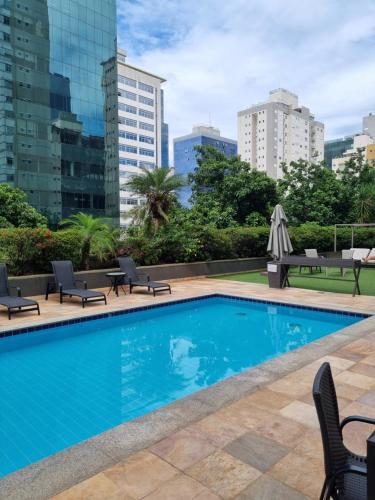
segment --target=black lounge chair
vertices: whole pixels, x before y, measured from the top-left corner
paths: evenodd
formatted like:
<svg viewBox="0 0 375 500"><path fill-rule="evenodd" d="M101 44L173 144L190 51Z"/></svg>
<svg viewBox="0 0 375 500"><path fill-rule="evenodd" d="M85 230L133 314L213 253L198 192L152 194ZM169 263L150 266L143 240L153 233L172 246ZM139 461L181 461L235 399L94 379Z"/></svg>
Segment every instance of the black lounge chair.
<svg viewBox="0 0 375 500"><path fill-rule="evenodd" d="M167 291L171 294L171 288L169 284L160 282L152 281L149 276L143 273L140 273L137 271L135 263L133 259L129 257L122 257L118 259L121 271L125 273L124 283L129 285L130 292L131 294L134 287L147 287L149 292L152 289L154 297L156 292Z"/></svg>
<svg viewBox="0 0 375 500"><path fill-rule="evenodd" d="M313 388L313 396L319 420L323 444L326 476L321 494L320 499L325 500L332 498L336 500L367 500L367 462L366 457L355 454L348 450L343 443L343 435L342 430L348 423L356 421L375 425L375 419L358 416L347 416L340 424L336 392L329 363L322 364L315 377Z"/></svg>
<svg viewBox="0 0 375 500"><path fill-rule="evenodd" d="M7 270L5 264L1 263L0 266L0 304L6 307L8 311L8 319L11 320L11 314L22 312L31 311L37 311L40 316L40 311L38 302L34 300L26 299L21 297L21 290L19 287L13 287L9 285ZM15 297L10 295L10 288L15 288L17 291L17 296Z"/></svg>
<svg viewBox="0 0 375 500"><path fill-rule="evenodd" d="M78 297L82 300L82 307L84 308L86 304L90 302L103 301L107 304L105 293L87 289L87 282L75 278L73 270L73 266L71 261L51 261L55 280L55 290L60 294L60 303L63 303L63 296ZM50 285L47 285L46 295L45 297L48 301L48 296L51 291ZM81 283L84 288L78 288L77 283Z"/></svg>

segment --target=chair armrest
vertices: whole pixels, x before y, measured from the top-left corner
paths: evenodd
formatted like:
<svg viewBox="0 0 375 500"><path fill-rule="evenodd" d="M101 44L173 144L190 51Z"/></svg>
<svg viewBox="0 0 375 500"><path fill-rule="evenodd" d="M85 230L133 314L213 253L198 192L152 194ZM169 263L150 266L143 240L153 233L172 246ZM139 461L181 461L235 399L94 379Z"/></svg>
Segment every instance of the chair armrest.
<svg viewBox="0 0 375 500"><path fill-rule="evenodd" d="M334 474L334 478L335 477L346 474L347 473L352 473L357 474L363 476L367 476L367 467L361 467L357 465L349 465L339 470Z"/></svg>
<svg viewBox="0 0 375 500"><path fill-rule="evenodd" d="M369 417L357 416L350 416L343 419L340 425L340 427L341 431L344 427L346 425L349 423L358 421L358 422L370 424L375 425L375 419Z"/></svg>
<svg viewBox="0 0 375 500"><path fill-rule="evenodd" d="M83 284L85 290L87 290L87 281L85 280L75 279L75 281Z"/></svg>
<svg viewBox="0 0 375 500"><path fill-rule="evenodd" d="M148 282L149 280L150 282L150 276L145 273L137 273L138 276L141 276L146 278Z"/></svg>

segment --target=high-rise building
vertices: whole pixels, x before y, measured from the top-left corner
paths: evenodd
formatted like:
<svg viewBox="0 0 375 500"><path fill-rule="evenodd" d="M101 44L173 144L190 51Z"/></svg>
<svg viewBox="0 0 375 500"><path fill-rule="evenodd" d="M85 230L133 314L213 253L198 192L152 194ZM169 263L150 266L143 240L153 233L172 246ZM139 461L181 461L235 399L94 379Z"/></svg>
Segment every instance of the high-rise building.
<svg viewBox="0 0 375 500"><path fill-rule="evenodd" d="M368 116L363 117L362 124L362 132L351 136L352 140L348 141L348 145L332 157L332 169L337 172L343 169L347 161L357 153L361 153L364 160L370 163L375 163L375 116L370 112ZM339 143L340 139L333 141L328 141L325 146L329 143L333 143L335 142Z"/></svg>
<svg viewBox="0 0 375 500"><path fill-rule="evenodd" d="M133 208L142 204L144 200L132 192L127 188L126 183L131 177L141 172L140 167L151 169L162 165L163 153L162 127L163 123L163 96L161 86L166 80L142 69L129 65L126 61L127 55L124 50L118 49L116 58L112 58L104 63L104 67L106 95L106 108L108 128L106 135L107 150L113 153L110 162L113 166L113 173L117 162L118 173L117 182L120 186L119 208L120 212L120 225L124 227L130 224L128 212ZM112 76L118 75L115 82ZM118 151L118 156L116 156L116 147Z"/></svg>
<svg viewBox="0 0 375 500"><path fill-rule="evenodd" d="M67 2L57 2L53 0L0 0L0 181L19 187L26 192L29 202L55 222L77 211L83 211L116 219L118 215L118 203L112 204L107 194L108 186L112 190L116 188L106 179L105 122L104 106L105 98L102 86L103 69L102 62L114 56L116 49L116 0L71 0Z"/></svg>
<svg viewBox="0 0 375 500"><path fill-rule="evenodd" d="M375 116L373 113L369 113L367 116L363 117L362 122L362 129L363 133L368 135L374 139L375 139Z"/></svg>
<svg viewBox="0 0 375 500"><path fill-rule="evenodd" d="M162 126L162 141L161 162L161 166L165 168L169 168L169 124L165 123L164 114L164 91L165 90L161 89L161 104Z"/></svg>
<svg viewBox="0 0 375 500"><path fill-rule="evenodd" d="M174 139L174 167L176 174L186 177L190 173L197 167L196 146L212 146L224 153L227 158L237 155L237 141L222 137L219 129L212 126L201 125L193 126L192 133ZM186 186L179 190L178 198L181 204L187 207L190 205L189 200L191 193L190 187Z"/></svg>
<svg viewBox="0 0 375 500"><path fill-rule="evenodd" d="M282 88L270 92L269 97L267 101L253 106L238 113L238 151L241 159L248 162L254 167L265 172L272 178L281 178L283 174L281 164L299 160L314 161L322 161L324 156L324 127L323 123L316 121L309 108L299 105L298 96Z"/></svg>
<svg viewBox="0 0 375 500"><path fill-rule="evenodd" d="M341 157L346 150L352 148L353 144L354 136L353 135L349 136L346 136L336 139L325 141L324 146L324 160L328 168L332 168L332 162L334 158Z"/></svg>

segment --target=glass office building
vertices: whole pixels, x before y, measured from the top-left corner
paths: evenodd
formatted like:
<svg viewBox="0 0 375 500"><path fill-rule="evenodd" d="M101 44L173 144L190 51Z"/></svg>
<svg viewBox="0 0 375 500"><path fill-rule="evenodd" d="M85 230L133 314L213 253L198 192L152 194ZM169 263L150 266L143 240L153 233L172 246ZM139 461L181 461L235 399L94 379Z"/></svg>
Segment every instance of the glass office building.
<svg viewBox="0 0 375 500"><path fill-rule="evenodd" d="M29 202L55 222L73 213L81 211L117 219L118 195L118 176L113 176L107 166L109 154L106 150L105 131L105 89L103 85L103 62L116 55L116 0L0 0L0 182L5 182L22 189L26 192Z"/></svg>
<svg viewBox="0 0 375 500"><path fill-rule="evenodd" d="M174 139L174 167L177 174L186 178L197 166L196 153L195 146L212 146L224 153L227 158L237 155L237 141L220 136L220 132L217 128L209 126L194 126L191 134ZM183 206L190 207L191 190L189 186L185 186L179 190L178 197L180 202Z"/></svg>
<svg viewBox="0 0 375 500"><path fill-rule="evenodd" d="M325 141L324 146L324 160L327 166L332 170L332 161L334 158L338 158L342 157L344 152L349 149L353 148L353 140L354 140L353 136L346 136L341 138Z"/></svg>

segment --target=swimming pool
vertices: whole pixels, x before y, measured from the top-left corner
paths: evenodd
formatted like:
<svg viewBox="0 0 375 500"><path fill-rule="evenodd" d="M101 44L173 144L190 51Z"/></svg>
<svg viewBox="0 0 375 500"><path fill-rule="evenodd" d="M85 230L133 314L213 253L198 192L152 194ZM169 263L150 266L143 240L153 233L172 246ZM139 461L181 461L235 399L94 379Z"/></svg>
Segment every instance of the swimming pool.
<svg viewBox="0 0 375 500"><path fill-rule="evenodd" d="M117 314L41 329L32 329L28 333L0 338L0 477L5 475L113 427L142 415L258 364L357 322L367 316L321 311L299 307L221 296L213 296Z"/></svg>

